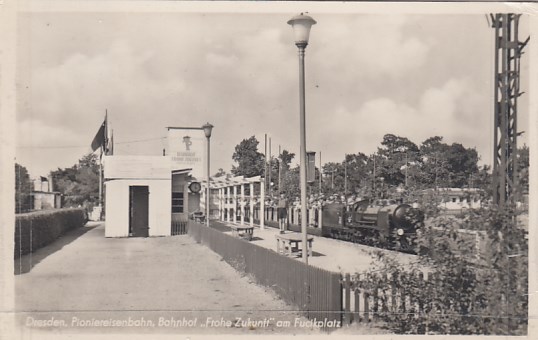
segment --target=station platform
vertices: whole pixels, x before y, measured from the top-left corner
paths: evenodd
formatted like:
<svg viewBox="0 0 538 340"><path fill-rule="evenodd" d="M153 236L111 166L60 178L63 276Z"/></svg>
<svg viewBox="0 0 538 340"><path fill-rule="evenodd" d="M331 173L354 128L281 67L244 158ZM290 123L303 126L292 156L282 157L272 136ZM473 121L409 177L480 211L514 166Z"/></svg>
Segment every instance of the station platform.
<svg viewBox="0 0 538 340"><path fill-rule="evenodd" d="M403 268L409 267L418 260L416 255L408 254L340 240L332 239L313 235L312 256L308 258L308 264L323 269L344 274L348 273L352 274L375 270L374 261L374 252L379 251L392 256L401 264ZM253 237L250 242L257 245L277 252L277 242L276 237L279 233L278 229L268 226L262 229L258 225L254 225ZM232 234L232 227L233 223L217 221L211 221L211 226L225 233ZM298 261L302 261L301 257L292 257ZM286 234L295 233L286 230Z"/></svg>

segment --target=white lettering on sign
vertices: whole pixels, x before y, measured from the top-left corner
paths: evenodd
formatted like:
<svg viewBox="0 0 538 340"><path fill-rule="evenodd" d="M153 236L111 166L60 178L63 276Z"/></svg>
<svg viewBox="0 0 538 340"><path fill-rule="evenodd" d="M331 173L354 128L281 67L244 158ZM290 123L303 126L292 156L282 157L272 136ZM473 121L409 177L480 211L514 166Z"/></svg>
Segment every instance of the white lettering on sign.
<svg viewBox="0 0 538 340"><path fill-rule="evenodd" d="M172 167L173 170L192 169L191 175L200 178L204 176L205 162L205 141L206 139L203 130L195 129L170 129L168 132L168 150L167 154L171 155Z"/></svg>

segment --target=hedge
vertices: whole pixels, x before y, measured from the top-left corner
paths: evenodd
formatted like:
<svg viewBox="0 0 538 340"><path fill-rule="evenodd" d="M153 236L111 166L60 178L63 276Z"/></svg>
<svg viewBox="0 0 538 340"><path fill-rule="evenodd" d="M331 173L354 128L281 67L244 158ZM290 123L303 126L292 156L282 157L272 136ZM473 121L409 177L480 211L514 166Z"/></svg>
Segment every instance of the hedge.
<svg viewBox="0 0 538 340"><path fill-rule="evenodd" d="M39 211L21 214L16 214L15 236L14 240L15 244L14 252L15 258L33 252L38 249L53 242L66 232L76 228L82 227L86 221L85 212L83 208L69 208L67 209L60 209Z"/></svg>

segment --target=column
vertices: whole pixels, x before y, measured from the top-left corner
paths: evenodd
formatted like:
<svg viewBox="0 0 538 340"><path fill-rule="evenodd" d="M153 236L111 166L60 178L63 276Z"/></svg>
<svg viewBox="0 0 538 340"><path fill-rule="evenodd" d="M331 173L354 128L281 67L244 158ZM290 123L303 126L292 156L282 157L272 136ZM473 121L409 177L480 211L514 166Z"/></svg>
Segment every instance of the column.
<svg viewBox="0 0 538 340"><path fill-rule="evenodd" d="M234 211L233 216L233 220L231 220L235 223L237 219L237 185L234 185L233 190L233 209Z"/></svg>
<svg viewBox="0 0 538 340"><path fill-rule="evenodd" d="M240 224L243 225L244 225L244 207L245 203L244 202L245 198L245 194L244 190L245 186L242 182L240 192L241 197L240 195Z"/></svg>
<svg viewBox="0 0 538 340"><path fill-rule="evenodd" d="M218 188L218 199L219 205L218 203L219 211L219 220L222 221L223 221L223 201L222 192L222 188Z"/></svg>
<svg viewBox="0 0 538 340"><path fill-rule="evenodd" d="M230 187L228 186L226 186L226 204L227 218L227 222L229 222L231 221L230 210Z"/></svg>
<svg viewBox="0 0 538 340"><path fill-rule="evenodd" d="M254 213L254 183L251 182L249 186L250 191L249 204L250 215L249 222L250 227L253 227Z"/></svg>
<svg viewBox="0 0 538 340"><path fill-rule="evenodd" d="M265 229L265 179L261 179L260 182L260 217L259 215L260 221L260 227L261 229Z"/></svg>

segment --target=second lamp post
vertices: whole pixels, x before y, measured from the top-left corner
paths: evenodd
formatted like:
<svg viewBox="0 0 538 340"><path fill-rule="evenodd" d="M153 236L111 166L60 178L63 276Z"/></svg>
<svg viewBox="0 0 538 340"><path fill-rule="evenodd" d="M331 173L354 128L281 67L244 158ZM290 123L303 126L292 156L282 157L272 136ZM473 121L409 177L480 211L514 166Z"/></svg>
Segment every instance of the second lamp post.
<svg viewBox="0 0 538 340"><path fill-rule="evenodd" d="M301 200L301 222L302 244L302 257L305 263L308 264L307 221L307 203L306 192L307 188L306 181L306 140L305 107L305 82L304 63L305 49L308 44L310 30L312 25L316 24L315 20L309 16L302 13L286 22L291 25L294 31L295 43L299 50L299 68L300 112L300 178Z"/></svg>
<svg viewBox="0 0 538 340"><path fill-rule="evenodd" d="M210 205L209 207L210 201L210 139L213 126L209 123L205 123L202 127L207 140L207 150L206 179L207 183L206 190L206 203L205 201L206 207L206 226L209 227Z"/></svg>

